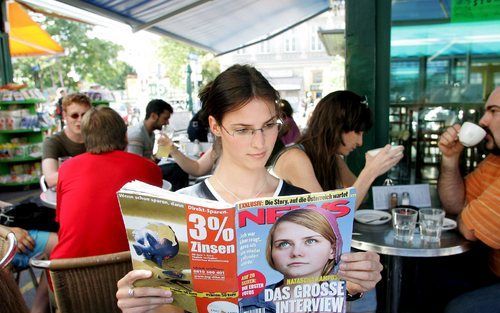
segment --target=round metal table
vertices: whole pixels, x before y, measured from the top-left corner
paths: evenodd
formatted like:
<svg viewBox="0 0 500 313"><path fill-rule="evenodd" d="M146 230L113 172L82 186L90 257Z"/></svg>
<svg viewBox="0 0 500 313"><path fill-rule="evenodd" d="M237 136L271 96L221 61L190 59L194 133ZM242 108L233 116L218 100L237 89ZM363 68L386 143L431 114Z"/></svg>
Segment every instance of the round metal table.
<svg viewBox="0 0 500 313"><path fill-rule="evenodd" d="M372 251L381 254L390 256L388 269L387 296L387 312L398 312L402 277L402 257L435 257L455 255L463 253L471 249L473 243L465 239L456 229L442 232L440 243L428 243L421 240L419 233L415 233L412 243L405 243L395 240L391 221L381 225L368 225L354 222L352 241L352 247L364 251Z"/></svg>

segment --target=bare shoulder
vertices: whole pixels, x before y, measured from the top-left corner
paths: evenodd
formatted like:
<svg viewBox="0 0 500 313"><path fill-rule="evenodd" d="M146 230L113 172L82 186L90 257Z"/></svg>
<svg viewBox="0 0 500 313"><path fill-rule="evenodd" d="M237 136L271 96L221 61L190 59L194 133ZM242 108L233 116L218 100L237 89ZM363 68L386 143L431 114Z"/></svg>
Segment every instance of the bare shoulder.
<svg viewBox="0 0 500 313"><path fill-rule="evenodd" d="M276 163L276 165L280 164L280 163L284 165L289 164L296 164L296 162L300 162L309 161L309 158L306 153L302 150L298 148L291 148L289 149L288 149L284 152L282 154L279 158Z"/></svg>

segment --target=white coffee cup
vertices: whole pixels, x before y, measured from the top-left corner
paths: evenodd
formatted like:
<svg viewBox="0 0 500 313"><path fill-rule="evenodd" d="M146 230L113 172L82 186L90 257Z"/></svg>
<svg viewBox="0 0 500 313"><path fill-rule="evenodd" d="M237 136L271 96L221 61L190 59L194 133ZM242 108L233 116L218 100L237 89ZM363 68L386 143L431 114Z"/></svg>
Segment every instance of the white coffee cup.
<svg viewBox="0 0 500 313"><path fill-rule="evenodd" d="M369 154L374 157L375 156L383 149L384 149L383 147L381 148L373 149L366 152ZM404 147L400 145L394 145L392 146L391 147L391 151L397 149Z"/></svg>
<svg viewBox="0 0 500 313"><path fill-rule="evenodd" d="M459 140L463 145L467 147L471 147L477 145L486 135L486 131L481 127L473 123L469 122L464 122L462 126L461 127L459 134L458 133Z"/></svg>

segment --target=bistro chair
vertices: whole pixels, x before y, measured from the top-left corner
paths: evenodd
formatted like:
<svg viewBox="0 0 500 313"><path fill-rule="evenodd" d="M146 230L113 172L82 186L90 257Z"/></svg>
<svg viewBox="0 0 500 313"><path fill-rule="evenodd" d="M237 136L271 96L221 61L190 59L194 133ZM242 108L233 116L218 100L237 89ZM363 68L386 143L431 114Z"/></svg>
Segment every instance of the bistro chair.
<svg viewBox="0 0 500 313"><path fill-rule="evenodd" d="M127 274L132 268L131 257L129 251L88 257L46 260L32 258L30 262L31 266L48 270L52 281L56 312L67 313L92 312L96 313L103 312L121 312L117 306L116 296L117 288L117 281Z"/></svg>
<svg viewBox="0 0 500 313"><path fill-rule="evenodd" d="M0 226L0 307L2 312L9 313L26 313L29 311L25 303L17 284L14 280L11 273L6 268L12 260L17 250L17 241L15 236L7 227Z"/></svg>

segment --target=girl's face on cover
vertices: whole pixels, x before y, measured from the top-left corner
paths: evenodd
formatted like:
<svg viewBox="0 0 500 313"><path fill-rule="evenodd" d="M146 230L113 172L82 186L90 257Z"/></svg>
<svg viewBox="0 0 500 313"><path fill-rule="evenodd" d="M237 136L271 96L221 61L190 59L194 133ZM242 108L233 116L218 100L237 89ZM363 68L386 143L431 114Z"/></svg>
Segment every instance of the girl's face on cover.
<svg viewBox="0 0 500 313"><path fill-rule="evenodd" d="M278 120L274 105L258 98L255 98L239 109L225 114L220 125L218 125L213 117L208 117L213 133L221 137L222 141L222 152L223 160L230 160L234 163L246 168L255 169L260 169L264 167L273 149L279 130L275 124Z"/></svg>
<svg viewBox="0 0 500 313"><path fill-rule="evenodd" d="M275 268L284 275L285 279L290 278L315 277L320 276L326 263L334 257L335 252L330 241L318 233L301 225L290 222L282 222L276 228L273 236L272 257Z"/></svg>

